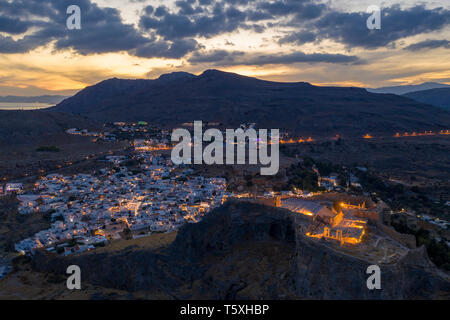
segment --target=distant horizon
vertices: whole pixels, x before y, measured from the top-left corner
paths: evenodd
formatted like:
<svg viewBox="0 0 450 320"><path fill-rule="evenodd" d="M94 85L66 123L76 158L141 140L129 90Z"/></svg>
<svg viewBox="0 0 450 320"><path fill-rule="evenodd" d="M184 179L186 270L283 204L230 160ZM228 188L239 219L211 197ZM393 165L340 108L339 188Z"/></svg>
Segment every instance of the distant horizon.
<svg viewBox="0 0 450 320"><path fill-rule="evenodd" d="M204 70L198 73L192 73L185 71L176 71L161 74L151 78L122 78L114 76L109 78L104 79L80 89L75 89L69 94L67 90L62 93L60 91L54 92L49 91L41 94L32 94L28 95L22 94L0 94L0 110L5 110L2 106L10 102L2 102L1 99L7 97L28 98L35 97L37 98L46 96L57 97L62 97L66 98L72 96L88 87L110 79L131 80L156 80L162 76L173 73L189 73L198 76L208 70ZM371 87L346 85L341 85L322 83L316 83L305 80L291 81L278 81L267 79L263 77L253 76L248 76L248 77L266 81L271 81L283 83L293 83L304 82L315 86L330 87L354 87L364 89L379 89L395 87L418 86L429 83L445 85L450 85L450 83L430 81L407 84L394 84L390 86ZM225 71L218 69L207 69L210 70L216 70L218 71L232 73L243 76L247 75L234 72ZM29 104L33 104L28 102L18 102L11 103ZM49 108L55 104L48 104ZM14 108L11 107L6 110L13 110ZM37 109L42 109L44 108L38 107ZM37 101L35 104L40 104Z"/></svg>
<svg viewBox="0 0 450 320"><path fill-rule="evenodd" d="M24 103L20 102L14 103L8 103L0 102L0 110L40 110L49 108L53 106L53 104L35 103L28 103L24 102Z"/></svg>

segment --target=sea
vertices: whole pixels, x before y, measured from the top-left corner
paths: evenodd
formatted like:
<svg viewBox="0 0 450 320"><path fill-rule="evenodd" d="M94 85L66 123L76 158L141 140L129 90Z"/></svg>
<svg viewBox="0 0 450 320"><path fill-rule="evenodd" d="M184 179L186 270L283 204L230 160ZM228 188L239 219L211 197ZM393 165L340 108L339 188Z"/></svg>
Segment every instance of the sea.
<svg viewBox="0 0 450 320"><path fill-rule="evenodd" d="M17 102L12 103L4 102L0 102L0 110L35 110L47 108L52 106L54 105L42 103L15 103Z"/></svg>

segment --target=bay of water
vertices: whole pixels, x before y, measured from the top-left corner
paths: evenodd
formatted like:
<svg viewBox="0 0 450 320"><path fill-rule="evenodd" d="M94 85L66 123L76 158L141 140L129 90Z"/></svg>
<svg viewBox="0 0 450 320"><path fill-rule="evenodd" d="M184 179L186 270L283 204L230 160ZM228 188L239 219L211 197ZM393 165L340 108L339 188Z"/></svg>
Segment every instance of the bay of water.
<svg viewBox="0 0 450 320"><path fill-rule="evenodd" d="M16 103L0 102L0 110L34 110L47 108L52 106L53 105L42 103Z"/></svg>

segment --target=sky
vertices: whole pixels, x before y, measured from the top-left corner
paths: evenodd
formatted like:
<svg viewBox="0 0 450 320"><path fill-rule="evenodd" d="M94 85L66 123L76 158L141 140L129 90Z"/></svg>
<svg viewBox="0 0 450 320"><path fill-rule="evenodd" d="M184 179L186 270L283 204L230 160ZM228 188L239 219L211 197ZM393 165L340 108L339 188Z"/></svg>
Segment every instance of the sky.
<svg viewBox="0 0 450 320"><path fill-rule="evenodd" d="M208 69L218 69L274 81L305 81L317 85L372 87L413 84L432 81L450 84L450 0L428 1L406 0L402 1L354 0L184 0L0 0L0 95L16 95L27 96L49 94L70 95L86 87L108 78L156 78L162 74L179 71L199 74ZM72 4L81 8L81 30L68 30L66 22L69 16L67 9ZM368 30L366 23L371 14L366 11L371 4L381 7L381 29Z"/></svg>

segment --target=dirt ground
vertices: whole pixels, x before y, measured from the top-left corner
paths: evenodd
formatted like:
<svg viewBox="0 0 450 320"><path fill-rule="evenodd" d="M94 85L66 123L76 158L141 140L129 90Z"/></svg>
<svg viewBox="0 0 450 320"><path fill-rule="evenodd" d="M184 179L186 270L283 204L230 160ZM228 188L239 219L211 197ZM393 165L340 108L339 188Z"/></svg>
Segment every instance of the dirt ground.
<svg viewBox="0 0 450 320"><path fill-rule="evenodd" d="M40 141L29 145L4 145L0 146L0 181L8 181L19 178L36 175L42 175L61 168L68 167L86 159L87 157L91 158L124 149L129 145L125 142L109 143L95 143L88 137L74 136L63 134L44 141ZM41 146L55 146L61 151L57 152L38 152L37 149Z"/></svg>
<svg viewBox="0 0 450 320"><path fill-rule="evenodd" d="M28 258L24 257L19 257L13 263L13 271L0 281L0 300L50 300L54 299L61 300L114 299L170 299L170 297L161 292L133 292L132 295L128 292L95 286L88 283L82 283L82 290L68 290L66 284L67 278L61 275L47 274L37 272L32 270ZM97 253L107 252L114 253L125 249L138 250L146 249L159 250L165 248L175 240L177 232L162 234L156 234L143 238L128 240L118 240L103 248L96 249Z"/></svg>

